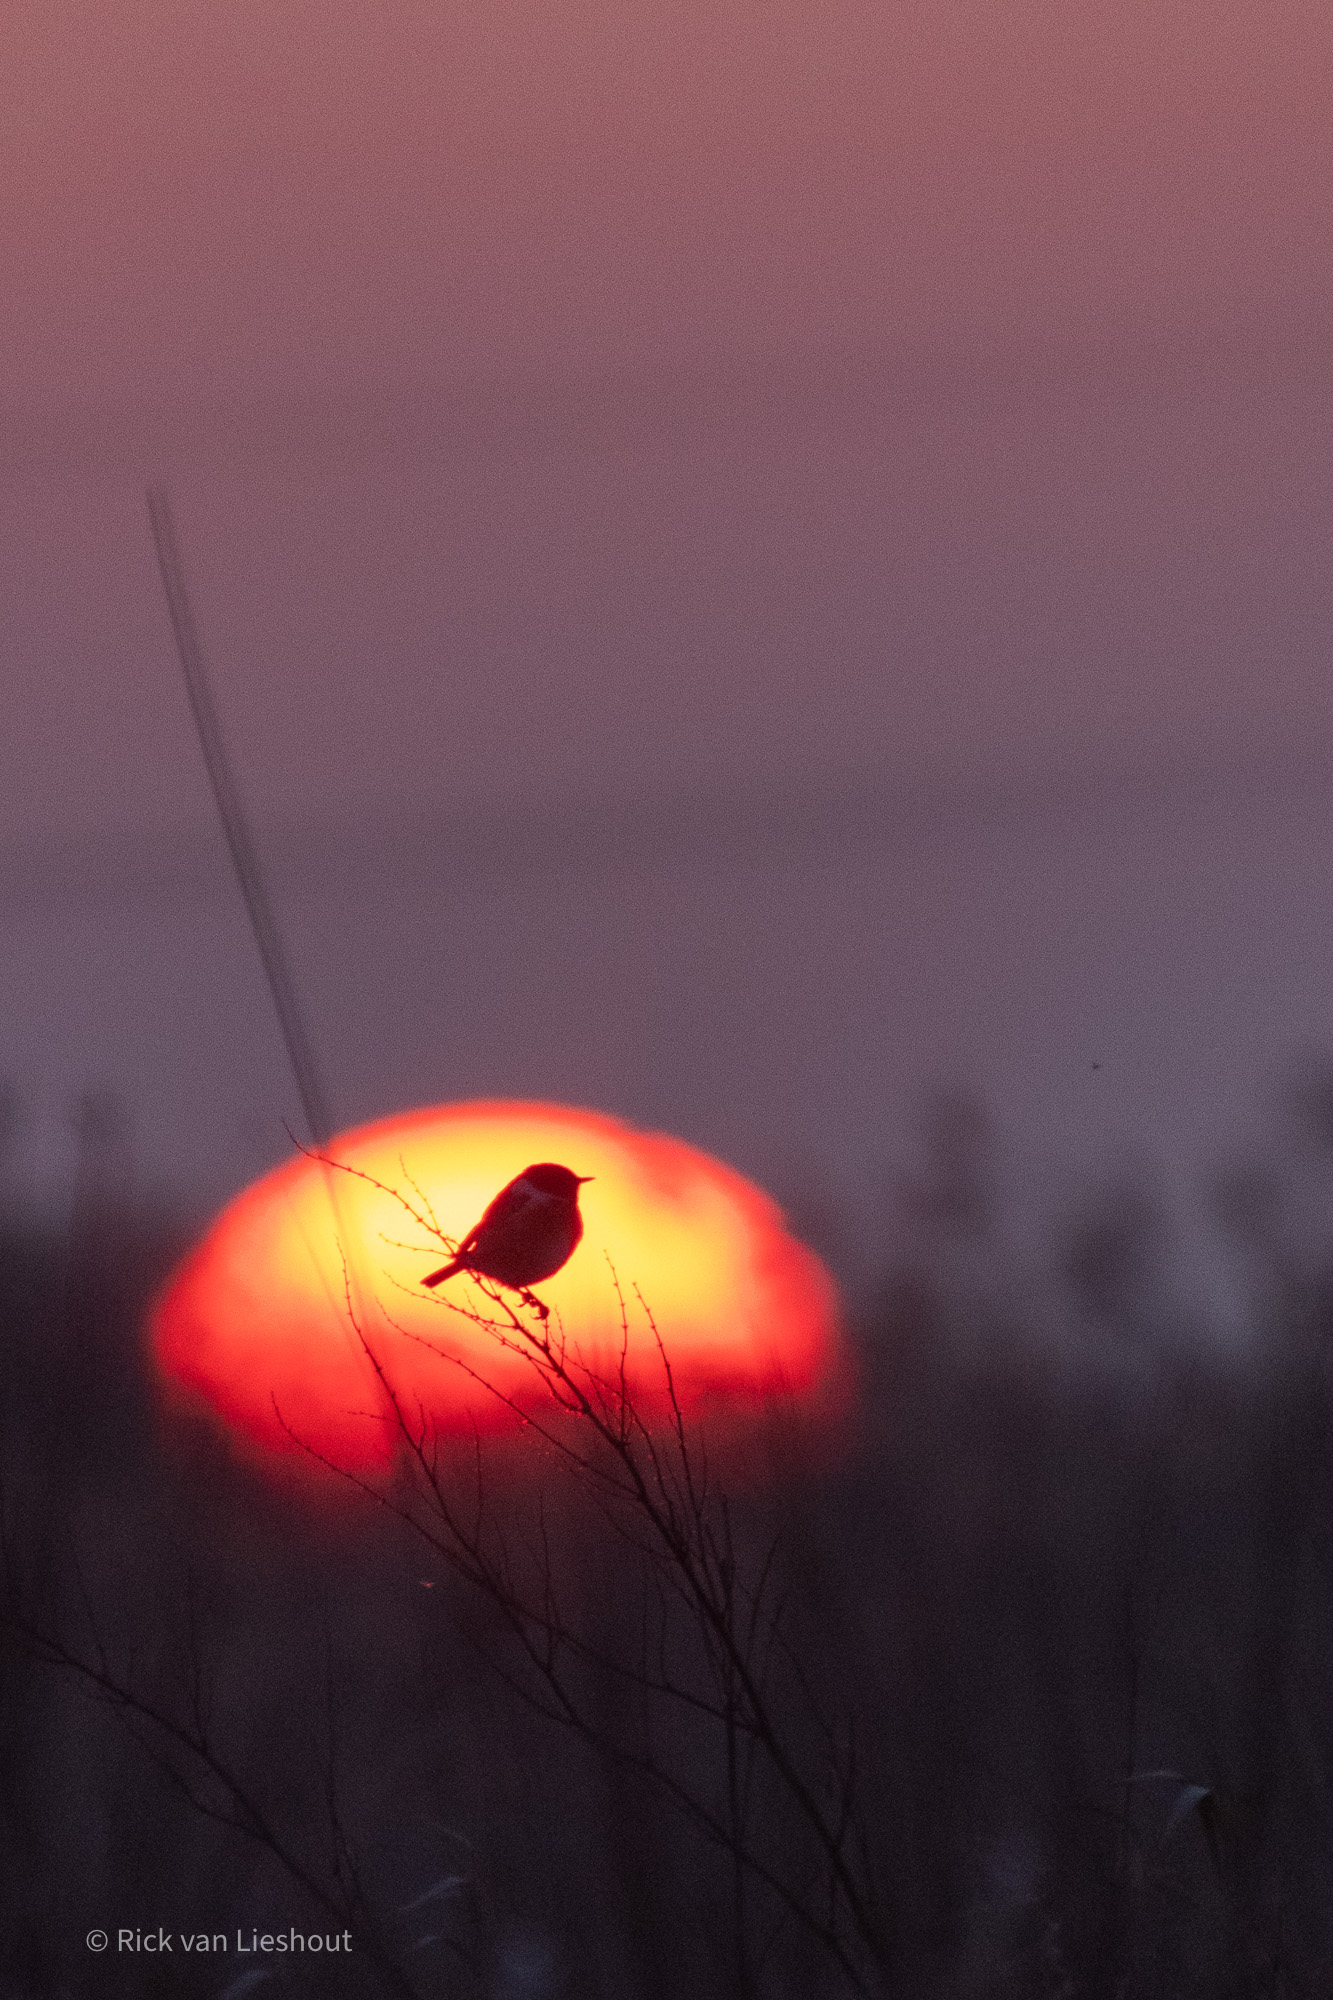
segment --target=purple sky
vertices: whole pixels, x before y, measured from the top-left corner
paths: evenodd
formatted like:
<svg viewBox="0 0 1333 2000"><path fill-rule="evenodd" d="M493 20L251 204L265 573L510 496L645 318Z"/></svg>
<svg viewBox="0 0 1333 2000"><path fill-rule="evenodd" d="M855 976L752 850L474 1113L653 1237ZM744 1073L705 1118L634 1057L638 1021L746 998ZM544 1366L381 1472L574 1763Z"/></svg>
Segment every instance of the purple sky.
<svg viewBox="0 0 1333 2000"><path fill-rule="evenodd" d="M0 742L0 900L12 913L0 1056L50 1126L83 1080L105 1075L143 1107L146 1152L183 1185L219 1193L255 1164L236 1135L282 1095L225 888L208 889L216 842L150 550L142 486L168 481L225 722L349 1116L476 1088L546 1092L677 1125L758 1169L779 1155L827 1174L880 1025L890 1047L873 1087L899 1108L923 1073L966 1067L1037 1137L1079 1130L1079 1102L1043 1098L1043 1050L1072 1066L1120 1020L1138 1082L1085 1140L1130 1145L1176 1077L1198 1142L1212 1129L1201 1034L1219 1034L1248 1080L1322 1033L1325 964L1309 955L1333 725L1330 630L1333 17L1325 6L882 4L602 5L137 4L81 5L8 10L0 31L0 426L0 604L6 707ZM767 831L784 815L825 826L818 862ZM854 829L882 808L919 831L871 841ZM893 1150L857 1112L854 1159ZM208 1116L198 1137L180 1109L201 1077ZM636 838L651 890L615 865Z"/></svg>

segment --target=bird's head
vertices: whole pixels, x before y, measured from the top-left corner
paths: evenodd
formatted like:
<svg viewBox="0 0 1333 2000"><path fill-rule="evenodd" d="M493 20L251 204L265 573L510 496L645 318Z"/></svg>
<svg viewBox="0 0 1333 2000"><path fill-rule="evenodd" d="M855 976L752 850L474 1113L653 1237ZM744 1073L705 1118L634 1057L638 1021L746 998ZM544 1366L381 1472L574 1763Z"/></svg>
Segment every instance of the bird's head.
<svg viewBox="0 0 1333 2000"><path fill-rule="evenodd" d="M563 1165L547 1162L527 1167L521 1178L541 1192L573 1202L577 1202L579 1186L595 1177L590 1176L580 1177Z"/></svg>

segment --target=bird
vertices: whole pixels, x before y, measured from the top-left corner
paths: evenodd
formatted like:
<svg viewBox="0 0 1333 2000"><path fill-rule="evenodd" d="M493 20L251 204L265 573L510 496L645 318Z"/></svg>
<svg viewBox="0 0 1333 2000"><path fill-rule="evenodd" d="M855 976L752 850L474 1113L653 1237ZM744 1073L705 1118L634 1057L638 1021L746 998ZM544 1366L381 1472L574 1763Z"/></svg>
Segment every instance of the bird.
<svg viewBox="0 0 1333 2000"><path fill-rule="evenodd" d="M423 1285L433 1289L460 1271L471 1272L517 1291L545 1317L547 1309L531 1296L530 1286L556 1274L571 1257L583 1235L583 1220L578 1207L578 1188L595 1177L577 1175L564 1165L545 1161L528 1167L495 1196L479 1221L462 1240L450 1261L422 1280Z"/></svg>

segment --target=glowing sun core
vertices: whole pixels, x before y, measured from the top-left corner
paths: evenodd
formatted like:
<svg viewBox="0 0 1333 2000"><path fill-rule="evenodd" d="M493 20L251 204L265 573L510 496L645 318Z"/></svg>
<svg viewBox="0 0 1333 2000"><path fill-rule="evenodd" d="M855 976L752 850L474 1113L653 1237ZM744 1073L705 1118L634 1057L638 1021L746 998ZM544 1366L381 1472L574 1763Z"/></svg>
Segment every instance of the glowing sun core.
<svg viewBox="0 0 1333 2000"><path fill-rule="evenodd" d="M599 1114L540 1104L482 1102L417 1111L343 1134L330 1147L335 1169L303 1156L273 1172L235 1199L173 1275L153 1314L153 1348L166 1377L203 1395L249 1443L288 1453L307 1443L348 1469L366 1471L393 1458L394 1436L362 1335L405 1409L424 1412L441 1432L514 1422L516 1410L541 1407L545 1394L529 1362L465 1315L495 1310L465 1274L430 1293L420 1280L442 1261L441 1236L460 1241L501 1187L530 1163L553 1159L595 1179L580 1191L586 1233L569 1264L535 1289L584 1363L618 1366L623 1340L621 1297L627 1310L626 1380L638 1409L659 1414L666 1400L663 1360L644 1308L652 1312L682 1403L744 1404L813 1394L830 1373L837 1337L835 1290L819 1259L789 1236L775 1203L741 1176L671 1136L642 1133Z"/></svg>

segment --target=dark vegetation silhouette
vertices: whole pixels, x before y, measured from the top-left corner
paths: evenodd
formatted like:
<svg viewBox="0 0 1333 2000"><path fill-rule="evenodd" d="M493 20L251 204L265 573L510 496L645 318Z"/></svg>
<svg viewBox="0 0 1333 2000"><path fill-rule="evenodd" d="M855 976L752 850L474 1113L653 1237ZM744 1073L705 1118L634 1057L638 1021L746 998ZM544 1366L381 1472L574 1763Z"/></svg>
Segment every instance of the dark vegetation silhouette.
<svg viewBox="0 0 1333 2000"><path fill-rule="evenodd" d="M212 1420L162 1403L142 1351L142 1310L183 1238L126 1197L124 1124L106 1099L84 1106L74 1216L61 1234L11 1222L0 1234L0 1453L4 1539L0 1680L0 1996L214 1995L249 1977L256 1992L708 2000L715 1996L1320 1996L1333 1989L1331 1479L1333 1088L1306 1080L1274 1160L1221 1181L1215 1214L1248 1307L1249 1343L1227 1347L1181 1292L1165 1219L1129 1185L1074 1203L1035 1262L1007 1230L984 1118L966 1100L943 1099L929 1118L922 1161L885 1220L881 1283L853 1325L861 1389L834 1451L788 1415L757 1425L744 1464L682 1410L645 1425L615 1375L586 1370L551 1325L473 1292L494 1337L520 1344L548 1391L547 1414L509 1439L439 1449L419 1411L398 1409L399 1473L373 1496L329 1474L332 1502L305 1507L235 1459ZM237 1959L236 1931L353 1932L349 1957ZM230 1939L226 1956L118 1954L115 1931L157 1930ZM95 1958L83 1941L100 1924L114 1948ZM645 1311L622 1273L627 1322Z"/></svg>

